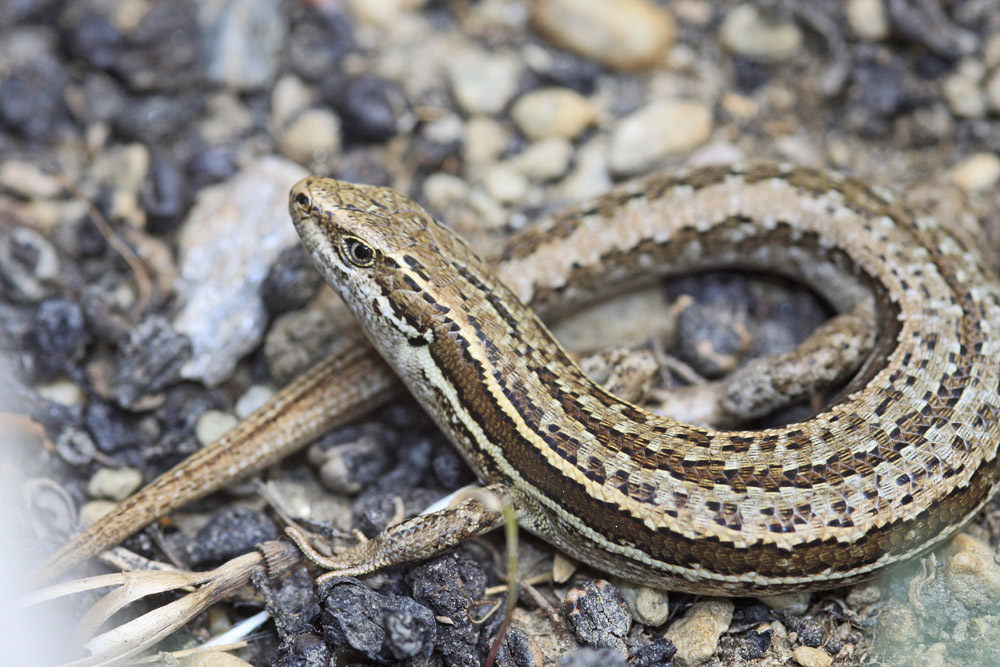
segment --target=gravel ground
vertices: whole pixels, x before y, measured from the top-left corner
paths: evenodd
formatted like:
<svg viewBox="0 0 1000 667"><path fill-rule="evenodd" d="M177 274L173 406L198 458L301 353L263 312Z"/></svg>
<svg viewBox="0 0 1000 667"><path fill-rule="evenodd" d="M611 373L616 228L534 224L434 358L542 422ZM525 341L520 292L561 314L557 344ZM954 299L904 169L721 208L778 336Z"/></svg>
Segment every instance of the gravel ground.
<svg viewBox="0 0 1000 667"><path fill-rule="evenodd" d="M12 436L0 471L10 496L5 526L30 536L13 561L36 562L74 530L228 429L336 343L333 298L307 262L285 213L287 186L309 172L395 187L415 197L489 255L506 236L547 212L600 193L616 182L662 168L733 161L778 160L836 168L901 191L974 239L995 265L1000 231L1000 1L847 0L843 3L616 0L338 0L284 1L8 0L0 3L0 365L0 423ZM993 664L1000 651L1000 570L995 562L1000 523L995 502L950 547L882 581L811 596L725 600L641 591L581 567L564 584L541 583L521 594L501 660L507 665L734 665ZM163 651L193 646L266 607L274 619L233 655L254 665L396 664L478 665L491 647L501 615L488 616L504 544L496 535L434 560L335 584L318 596L305 569L201 615L163 645ZM289 512L341 530L377 534L401 509L411 515L473 477L412 401L402 400L260 476ZM707 378L723 374L747 359L792 346L829 312L808 291L785 283L723 273L678 280L612 306L619 309L559 330L577 351L610 344L658 346ZM254 485L240 484L189 507L125 543L138 554L198 569L213 567L278 534L281 522ZM520 560L535 573L552 571L552 549L524 535ZM203 664L243 664L216 653ZM83 598L68 613L79 617L94 598ZM775 417L785 421L801 416L801 407Z"/></svg>

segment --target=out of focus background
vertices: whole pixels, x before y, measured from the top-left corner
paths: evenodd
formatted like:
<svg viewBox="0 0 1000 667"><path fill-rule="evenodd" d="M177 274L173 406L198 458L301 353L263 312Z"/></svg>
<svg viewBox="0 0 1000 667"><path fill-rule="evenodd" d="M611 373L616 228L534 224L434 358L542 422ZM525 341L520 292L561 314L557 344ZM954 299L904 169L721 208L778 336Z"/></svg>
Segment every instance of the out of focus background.
<svg viewBox="0 0 1000 667"><path fill-rule="evenodd" d="M400 188L465 235L486 255L534 219L661 168L766 160L834 168L900 191L978 244L995 265L1000 237L1000 2L996 0L765 0L311 0L0 0L0 421L5 502L8 561L0 561L0 595L15 596L24 571L119 501L238 422L338 341L333 321L342 315L299 247L285 210L288 186L308 172ZM511 665L738 665L987 664L1000 652L996 555L1000 518L994 503L955 545L888 581L786 600L701 601L678 593L624 608L638 594L585 569L563 584L542 583L521 596L503 658ZM164 652L190 648L264 608L274 617L229 657L258 665L339 664L478 665L497 631L499 613L480 623L495 595L501 539L465 546L454 555L373 576L353 607L318 598L304 569L264 593L213 607L160 646ZM616 314L564 329L563 340L581 352L608 345L655 345L694 373L663 372L667 384L717 377L751 357L791 347L829 312L810 292L794 285L721 273L673 281L617 305ZM412 401L402 400L261 476L294 512L342 529L377 534L402 506L409 516L473 477ZM135 553L200 570L217 565L280 532L280 522L248 482L198 502L125 543ZM436 623L405 646L350 633L397 596L423 607ZM70 646L69 632L46 621L37 640L14 628L15 611L0 630L28 652L10 664L53 661L43 649ZM521 561L535 572L551 570L552 549L527 537ZM79 595L66 613L78 619L96 598ZM164 594L136 613L173 600Z"/></svg>

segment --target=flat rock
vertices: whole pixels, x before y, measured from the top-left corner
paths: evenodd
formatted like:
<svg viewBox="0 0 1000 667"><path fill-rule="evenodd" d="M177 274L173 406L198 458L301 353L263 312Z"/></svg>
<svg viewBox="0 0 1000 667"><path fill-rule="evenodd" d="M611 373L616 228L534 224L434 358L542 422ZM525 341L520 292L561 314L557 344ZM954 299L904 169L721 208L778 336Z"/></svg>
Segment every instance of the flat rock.
<svg viewBox="0 0 1000 667"><path fill-rule="evenodd" d="M178 240L180 276L178 290L179 302L183 304L173 321L176 330L188 336L192 345L192 359L181 369L184 378L200 380L213 387L229 376L240 358L258 345L267 322L267 314L259 292L270 266L282 250L299 241L286 211L289 187L307 174L299 165L274 157L266 157L252 163L226 182L203 190L183 226Z"/></svg>

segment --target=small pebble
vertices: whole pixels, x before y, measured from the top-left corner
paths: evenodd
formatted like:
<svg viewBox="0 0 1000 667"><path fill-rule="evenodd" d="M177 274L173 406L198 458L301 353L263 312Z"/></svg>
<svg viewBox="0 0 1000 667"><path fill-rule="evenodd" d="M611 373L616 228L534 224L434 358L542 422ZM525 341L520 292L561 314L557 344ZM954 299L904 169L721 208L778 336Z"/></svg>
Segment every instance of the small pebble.
<svg viewBox="0 0 1000 667"><path fill-rule="evenodd" d="M90 498L111 500L120 502L136 491L141 485L143 480L142 473L138 470L126 467L117 469L101 468L89 479L87 486L87 492Z"/></svg>
<svg viewBox="0 0 1000 667"><path fill-rule="evenodd" d="M560 552L556 551L553 557L552 574L552 578L555 583L561 584L567 582L576 571L579 566L577 562L567 557Z"/></svg>
<svg viewBox="0 0 1000 667"><path fill-rule="evenodd" d="M867 41L880 41L889 36L890 27L885 7L883 0L846 0L845 11L848 22L854 34Z"/></svg>
<svg viewBox="0 0 1000 667"><path fill-rule="evenodd" d="M69 406L80 405L86 398L86 394L79 385L66 378L58 378L46 384L38 385L34 388L40 396L45 399L62 405Z"/></svg>
<svg viewBox="0 0 1000 667"><path fill-rule="evenodd" d="M265 385L252 385L238 398L234 406L234 413L240 420L245 419L268 402L274 396L276 392L273 388Z"/></svg>
<svg viewBox="0 0 1000 667"><path fill-rule="evenodd" d="M572 90L565 88L547 88L528 93L519 99L512 108L511 115L520 130L529 138L535 140L553 137L572 139L579 135L583 130L597 121L597 109L589 99Z"/></svg>
<svg viewBox="0 0 1000 667"><path fill-rule="evenodd" d="M506 129L496 121L486 116L474 116L466 123L463 135L463 158L466 163L472 166L486 164L492 162L503 152L507 145L509 137Z"/></svg>
<svg viewBox="0 0 1000 667"><path fill-rule="evenodd" d="M946 78L943 85L943 93L949 107L954 115L963 118L980 118L986 115L988 107L986 95L981 85L984 74L983 65L976 61L969 59L960 63L955 72Z"/></svg>
<svg viewBox="0 0 1000 667"><path fill-rule="evenodd" d="M539 182L550 181L562 175L566 171L573 153L573 148L569 141L554 137L538 141L530 145L517 155L510 159L510 163L519 171L533 181Z"/></svg>
<svg viewBox="0 0 1000 667"><path fill-rule="evenodd" d="M609 162L612 171L619 175L633 175L647 170L666 160L670 156L684 153L706 142L711 135L713 124L712 111L700 102L689 100L657 100L621 120L612 133Z"/></svg>
<svg viewBox="0 0 1000 667"><path fill-rule="evenodd" d="M967 157L954 167L951 175L953 183L967 193L991 189L995 186L1000 178L1000 157L993 153L976 153Z"/></svg>
<svg viewBox="0 0 1000 667"><path fill-rule="evenodd" d="M987 99L990 110L996 114L1000 114L1000 66L998 66L988 78L985 87Z"/></svg>
<svg viewBox="0 0 1000 667"><path fill-rule="evenodd" d="M502 203L515 203L525 198L530 184L524 174L513 166L506 163L497 163L487 169L483 179L483 184L490 196Z"/></svg>
<svg viewBox="0 0 1000 667"><path fill-rule="evenodd" d="M614 586L605 580L591 580L581 586L575 587L568 591L562 605L562 612L572 626L577 639L582 643L590 646L612 648L626 655L625 639L628 635L632 619L625 601Z"/></svg>
<svg viewBox="0 0 1000 667"><path fill-rule="evenodd" d="M146 216L147 230L156 234L163 234L173 231L179 224L189 205L189 196L185 176L175 163L160 150L152 155L146 177L141 184L140 201Z"/></svg>
<svg viewBox="0 0 1000 667"><path fill-rule="evenodd" d="M535 639L517 625L515 621L509 629L497 657L496 665L509 665L513 667L545 667L545 656Z"/></svg>
<svg viewBox="0 0 1000 667"><path fill-rule="evenodd" d="M452 92L459 106L468 114L495 114L501 111L515 94L522 65L513 54L503 53L488 53L472 49L456 55L448 66L448 78Z"/></svg>
<svg viewBox="0 0 1000 667"><path fill-rule="evenodd" d="M634 621L650 627L656 627L666 622L669 617L669 596L668 591L630 583L623 580L615 580L614 584L616 588L626 602Z"/></svg>
<svg viewBox="0 0 1000 667"><path fill-rule="evenodd" d="M795 23L771 19L755 6L750 4L744 4L730 10L724 19L719 30L721 42L731 51L752 61L762 63L773 63L789 59L800 50L803 40L802 32Z"/></svg>
<svg viewBox="0 0 1000 667"><path fill-rule="evenodd" d="M274 84L270 97L271 119L272 126L277 128L286 127L291 120L309 108L313 98L310 88L304 83L302 79L292 74L287 74L280 77Z"/></svg>
<svg viewBox="0 0 1000 667"><path fill-rule="evenodd" d="M608 191L612 183L607 161L607 141L605 136L596 136L585 144L575 153L575 164L568 176L559 183L557 190L560 196L568 202L581 202L597 196Z"/></svg>
<svg viewBox="0 0 1000 667"><path fill-rule="evenodd" d="M846 602L850 608L856 611L868 605L876 603L882 599L882 590L878 583L874 581L853 585L845 598Z"/></svg>
<svg viewBox="0 0 1000 667"><path fill-rule="evenodd" d="M309 451L310 462L320 466L320 479L326 489L334 493L353 495L358 493L374 482L389 468L393 461L389 453L390 447L398 442L396 434L388 429L376 428L347 427L336 431L311 447Z"/></svg>
<svg viewBox="0 0 1000 667"><path fill-rule="evenodd" d="M811 597L811 593L789 593L784 594L762 597L757 598L769 608L777 612L793 616L798 616L804 614L808 609Z"/></svg>
<svg viewBox="0 0 1000 667"><path fill-rule="evenodd" d="M206 410L199 418L196 425L195 430L196 437L203 447L213 442L236 426L239 422L236 416L229 413L213 410Z"/></svg>
<svg viewBox="0 0 1000 667"><path fill-rule="evenodd" d="M537 0L531 4L531 18L536 29L557 46L571 50L586 58L595 60L610 67L625 70L645 69L662 61L676 37L676 24L672 15L662 7L647 0L617 0L613 3L602 0Z"/></svg>
<svg viewBox="0 0 1000 667"><path fill-rule="evenodd" d="M418 4L408 0L346 0L346 4L352 16L361 24L383 29L389 28L399 21L401 12L413 11Z"/></svg>
<svg viewBox="0 0 1000 667"><path fill-rule="evenodd" d="M6 160L0 167L0 188L5 189L15 195L26 198L37 198L48 199L56 197L62 192L62 186L58 180L45 173L37 166L31 163L19 160Z"/></svg>
<svg viewBox="0 0 1000 667"><path fill-rule="evenodd" d="M279 386L292 381L296 376L305 371L319 358L333 349L339 335L337 326L331 326L331 313L324 308L305 308L280 315L271 325L264 342L264 355L273 380ZM344 317L349 317L349 313L344 313Z"/></svg>
<svg viewBox="0 0 1000 667"><path fill-rule="evenodd" d="M307 163L314 161L325 162L340 149L340 121L334 113L326 109L311 109L302 113L289 123L286 129L281 132L280 143L281 152L287 157L299 163Z"/></svg>
<svg viewBox="0 0 1000 667"><path fill-rule="evenodd" d="M807 616L799 619L792 625L799 637L799 640L803 645L816 648L822 646L827 639L827 633L820 621L815 618Z"/></svg>
<svg viewBox="0 0 1000 667"><path fill-rule="evenodd" d="M79 510L79 520L82 526L88 527L94 524L102 518L113 511L118 508L118 503L113 501L105 500L93 500L82 505Z"/></svg>
<svg viewBox="0 0 1000 667"><path fill-rule="evenodd" d="M794 651L792 656L795 661L803 667L828 667L833 663L833 658L825 651L821 649L805 646L799 646Z"/></svg>
<svg viewBox="0 0 1000 667"><path fill-rule="evenodd" d="M710 598L695 602L682 618L672 624L665 634L666 638L671 640L678 649L674 659L677 667L695 667L709 660L718 646L720 637L728 628L732 618L734 606L730 599Z"/></svg>
<svg viewBox="0 0 1000 667"><path fill-rule="evenodd" d="M468 196L469 184L463 178L444 172L435 172L425 179L423 185L424 196L429 206L439 211L443 211L461 202Z"/></svg>

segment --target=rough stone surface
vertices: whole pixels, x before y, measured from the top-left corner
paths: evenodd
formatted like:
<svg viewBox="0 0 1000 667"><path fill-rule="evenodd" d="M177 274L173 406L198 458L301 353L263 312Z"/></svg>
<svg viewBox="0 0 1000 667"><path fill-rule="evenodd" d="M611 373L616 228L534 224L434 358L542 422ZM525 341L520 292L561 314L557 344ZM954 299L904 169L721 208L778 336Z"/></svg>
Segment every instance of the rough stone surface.
<svg viewBox="0 0 1000 667"><path fill-rule="evenodd" d="M306 175L302 167L270 156L252 163L227 182L202 190L179 236L181 285L178 290L182 307L173 320L175 330L188 336L192 344L193 358L184 366L183 376L213 385L227 378L238 360L259 344L266 321L266 311L259 295L259 289L273 261L282 250L299 241L287 215L287 192L292 184Z"/></svg>
<svg viewBox="0 0 1000 667"><path fill-rule="evenodd" d="M681 619L673 623L664 635L671 640L678 649L674 659L678 667L695 667L707 661L714 653L722 634L728 628L732 618L734 606L729 599L713 598L694 603Z"/></svg>

